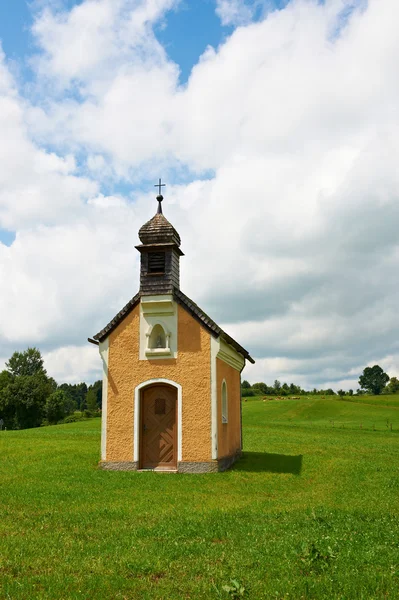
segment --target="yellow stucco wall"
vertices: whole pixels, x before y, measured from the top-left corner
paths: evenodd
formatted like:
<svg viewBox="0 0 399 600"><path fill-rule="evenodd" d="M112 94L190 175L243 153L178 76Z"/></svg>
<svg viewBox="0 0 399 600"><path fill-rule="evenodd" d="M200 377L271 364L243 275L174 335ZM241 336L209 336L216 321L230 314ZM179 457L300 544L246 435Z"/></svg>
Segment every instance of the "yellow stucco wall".
<svg viewBox="0 0 399 600"><path fill-rule="evenodd" d="M218 437L218 458L232 455L241 450L241 442L240 431L241 427L240 406L240 373L235 369L217 357L216 361L217 377ZM228 423L222 423L222 383L224 379L226 381L228 402Z"/></svg>
<svg viewBox="0 0 399 600"><path fill-rule="evenodd" d="M139 360L139 344L140 306L138 305L110 335L109 344L108 398L107 419L106 461L133 461L134 390L136 386L144 381L160 377L172 380L182 386L182 461L202 462L211 460L211 435L210 334L184 309L178 304L178 359L167 359Z"/></svg>

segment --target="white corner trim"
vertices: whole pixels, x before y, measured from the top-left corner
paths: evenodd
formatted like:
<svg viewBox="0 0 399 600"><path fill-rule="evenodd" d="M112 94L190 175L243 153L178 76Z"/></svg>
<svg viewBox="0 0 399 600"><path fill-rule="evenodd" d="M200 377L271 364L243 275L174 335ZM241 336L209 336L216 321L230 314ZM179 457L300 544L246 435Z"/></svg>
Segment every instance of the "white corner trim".
<svg viewBox="0 0 399 600"><path fill-rule="evenodd" d="M212 459L215 460L218 458L218 433L217 410L217 363L216 359L220 349L220 341L212 336L211 337L211 445Z"/></svg>
<svg viewBox="0 0 399 600"><path fill-rule="evenodd" d="M134 395L134 453L133 460L138 463L139 459L140 437L140 405L141 389L153 384L160 383L171 385L177 389L177 460L182 462L182 386L174 381L162 378L158 378L145 381L141 383L135 388Z"/></svg>
<svg viewBox="0 0 399 600"><path fill-rule="evenodd" d="M237 370L241 372L245 364L245 358L238 352L229 344L223 340L220 340L220 349L217 356L219 358L232 367Z"/></svg>
<svg viewBox="0 0 399 600"><path fill-rule="evenodd" d="M102 360L103 366L102 396L102 408L101 431L101 460L106 461L106 448L107 426L107 403L108 381L109 348L109 336L104 341L99 344L99 352Z"/></svg>

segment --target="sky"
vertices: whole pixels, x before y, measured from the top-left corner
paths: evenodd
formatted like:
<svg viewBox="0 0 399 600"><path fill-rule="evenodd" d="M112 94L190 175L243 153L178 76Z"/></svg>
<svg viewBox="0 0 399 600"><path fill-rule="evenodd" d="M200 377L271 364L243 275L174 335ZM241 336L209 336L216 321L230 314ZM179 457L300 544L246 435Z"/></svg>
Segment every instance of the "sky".
<svg viewBox="0 0 399 600"><path fill-rule="evenodd" d="M47 370L58 382L94 381L102 376L98 349L87 342L138 292L139 280L138 228L156 212L155 184L161 176L165 184L164 214L178 230L182 239L181 288L257 360L242 373L251 382L293 382L305 388L356 389L363 367L379 364L392 376L399 376L399 235L399 76L399 37L396 30L399 8L397 0L14 0L0 5L0 370L14 351L36 345L42 352Z"/></svg>

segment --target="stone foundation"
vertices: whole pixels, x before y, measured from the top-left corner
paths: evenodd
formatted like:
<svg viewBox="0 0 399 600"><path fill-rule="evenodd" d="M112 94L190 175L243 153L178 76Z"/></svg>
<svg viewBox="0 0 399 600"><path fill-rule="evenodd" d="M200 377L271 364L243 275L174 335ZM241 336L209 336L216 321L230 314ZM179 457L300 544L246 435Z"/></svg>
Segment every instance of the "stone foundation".
<svg viewBox="0 0 399 600"><path fill-rule="evenodd" d="M115 462L100 461L99 465L98 465L100 469L106 470L119 471L138 471L138 462L133 461Z"/></svg>
<svg viewBox="0 0 399 600"><path fill-rule="evenodd" d="M230 456L208 462L192 462L182 461L177 464L177 472L182 473L212 473L224 471L232 466L241 456L241 452L240 452ZM101 461L98 467L104 470L121 471L135 471L139 470L138 462L133 461L113 462ZM160 469L159 471L155 470L157 472L169 472L164 469Z"/></svg>
<svg viewBox="0 0 399 600"><path fill-rule="evenodd" d="M218 464L216 460L211 462L178 462L178 473L210 473L218 471Z"/></svg>

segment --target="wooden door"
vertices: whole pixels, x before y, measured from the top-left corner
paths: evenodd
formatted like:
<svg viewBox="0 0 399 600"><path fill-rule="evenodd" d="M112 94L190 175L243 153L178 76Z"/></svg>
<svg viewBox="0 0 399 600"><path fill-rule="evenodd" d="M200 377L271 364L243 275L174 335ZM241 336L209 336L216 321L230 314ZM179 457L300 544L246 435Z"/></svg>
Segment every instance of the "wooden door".
<svg viewBox="0 0 399 600"><path fill-rule="evenodd" d="M177 468L177 435L176 418L177 390L167 385L155 385L144 389L142 393L141 406L141 454L140 467L144 469L148 468L171 469Z"/></svg>

